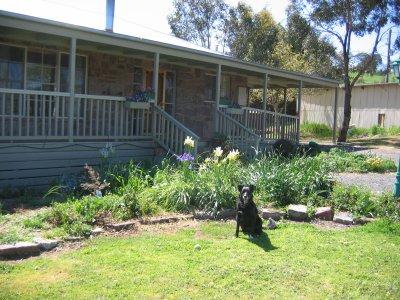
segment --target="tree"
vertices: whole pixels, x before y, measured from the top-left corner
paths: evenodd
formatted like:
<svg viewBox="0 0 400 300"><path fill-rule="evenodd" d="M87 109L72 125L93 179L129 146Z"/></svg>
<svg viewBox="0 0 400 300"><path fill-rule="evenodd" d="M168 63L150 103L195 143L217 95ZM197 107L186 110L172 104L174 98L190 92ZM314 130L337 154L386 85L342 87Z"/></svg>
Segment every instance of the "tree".
<svg viewBox="0 0 400 300"><path fill-rule="evenodd" d="M285 38L288 44L292 46L292 51L303 55L305 61L309 64L310 68L309 73L315 75L326 77L337 78L340 76L337 66L337 61L338 59L335 48L331 42L327 38L322 36L301 14L297 7L289 5L287 12L287 21Z"/></svg>
<svg viewBox="0 0 400 300"><path fill-rule="evenodd" d="M351 98L352 90L356 82L365 72L371 63L377 51L377 46L386 32L386 27L392 22L398 24L400 23L398 15L400 4L400 0L292 0L292 4L296 7L311 11L306 18L321 30L333 38L337 39L341 46L341 68L345 91L344 102L344 116L338 139L339 142L345 142L347 138L347 133L351 117ZM354 35L360 37L364 36L370 34L375 34L375 39L369 57L353 78L350 77L350 68L352 39Z"/></svg>
<svg viewBox="0 0 400 300"><path fill-rule="evenodd" d="M263 9L258 13L254 13L251 7L241 2L235 7L230 8L229 13L228 28L228 35L227 42L231 55L240 59L267 64L271 63L271 58L274 47L278 40L278 34L281 29L267 10Z"/></svg>
<svg viewBox="0 0 400 300"><path fill-rule="evenodd" d="M363 69L366 68L365 69L365 73L366 72L372 75L376 73L378 68L378 66L382 64L382 59L381 55L377 53L376 53L371 59L370 54L362 52L360 53L359 53L354 56L355 64L353 68L352 67L353 72L357 72ZM369 65L365 68L365 65L367 64Z"/></svg>
<svg viewBox="0 0 400 300"><path fill-rule="evenodd" d="M228 7L223 0L173 0L174 11L168 15L168 20L172 33L176 36L185 40L196 43L204 47L211 48L212 42L213 40L217 39L219 33L224 25L224 21L228 10Z"/></svg>

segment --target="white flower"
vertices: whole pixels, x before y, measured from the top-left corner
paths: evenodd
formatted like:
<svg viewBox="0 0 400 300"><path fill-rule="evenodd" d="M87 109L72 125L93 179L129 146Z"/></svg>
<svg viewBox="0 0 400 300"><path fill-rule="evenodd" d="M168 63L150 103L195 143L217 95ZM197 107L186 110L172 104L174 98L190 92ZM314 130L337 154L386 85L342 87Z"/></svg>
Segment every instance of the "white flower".
<svg viewBox="0 0 400 300"><path fill-rule="evenodd" d="M228 153L227 158L229 160L230 160L234 161L238 159L240 154L241 153L237 150L232 150Z"/></svg>
<svg viewBox="0 0 400 300"><path fill-rule="evenodd" d="M195 143L192 137L189 136L188 135L184 141L184 145L191 148L194 148L195 144Z"/></svg>
<svg viewBox="0 0 400 300"><path fill-rule="evenodd" d="M223 151L221 147L217 147L213 152L214 156L218 158L222 156L223 155Z"/></svg>

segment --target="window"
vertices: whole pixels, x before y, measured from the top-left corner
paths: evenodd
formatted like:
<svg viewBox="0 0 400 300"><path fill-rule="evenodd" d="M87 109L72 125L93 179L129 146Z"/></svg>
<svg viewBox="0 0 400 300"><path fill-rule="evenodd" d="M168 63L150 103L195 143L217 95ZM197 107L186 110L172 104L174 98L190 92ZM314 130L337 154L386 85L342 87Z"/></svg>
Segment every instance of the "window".
<svg viewBox="0 0 400 300"><path fill-rule="evenodd" d="M143 90L144 74L143 69L138 67L134 67L133 74L133 92L135 93Z"/></svg>
<svg viewBox="0 0 400 300"><path fill-rule="evenodd" d="M32 90L55 91L56 89L55 77L56 71L57 60L55 51L39 50L28 50L27 59L27 89Z"/></svg>
<svg viewBox="0 0 400 300"><path fill-rule="evenodd" d="M87 58L86 56L76 55L75 74L75 93L80 94L86 94L86 78ZM69 92L69 54L65 53L61 53L60 62L60 92Z"/></svg>
<svg viewBox="0 0 400 300"><path fill-rule="evenodd" d="M23 89L24 85L24 48L12 46L4 45L0 45L0 87L4 88Z"/></svg>

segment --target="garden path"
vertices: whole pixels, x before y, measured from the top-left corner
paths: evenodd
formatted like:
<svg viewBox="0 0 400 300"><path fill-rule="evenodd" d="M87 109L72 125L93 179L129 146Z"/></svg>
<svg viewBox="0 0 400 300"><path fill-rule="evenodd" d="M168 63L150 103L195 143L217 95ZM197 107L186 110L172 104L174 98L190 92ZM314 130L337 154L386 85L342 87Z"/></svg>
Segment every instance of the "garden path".
<svg viewBox="0 0 400 300"><path fill-rule="evenodd" d="M338 173L334 175L334 179L345 185L355 185L367 188L375 192L388 192L392 191L394 186L396 173L385 173L381 174L377 173Z"/></svg>

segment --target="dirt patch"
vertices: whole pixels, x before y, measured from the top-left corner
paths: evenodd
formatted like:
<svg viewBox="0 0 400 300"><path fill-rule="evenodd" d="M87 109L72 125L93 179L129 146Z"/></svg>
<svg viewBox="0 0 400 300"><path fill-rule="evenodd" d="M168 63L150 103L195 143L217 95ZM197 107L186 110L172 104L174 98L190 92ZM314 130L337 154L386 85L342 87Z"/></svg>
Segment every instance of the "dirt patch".
<svg viewBox="0 0 400 300"><path fill-rule="evenodd" d="M338 230L342 230L350 228L356 226L354 225L346 225L338 223L332 221L316 220L312 220L310 223L316 227L320 229L331 230L331 229Z"/></svg>

